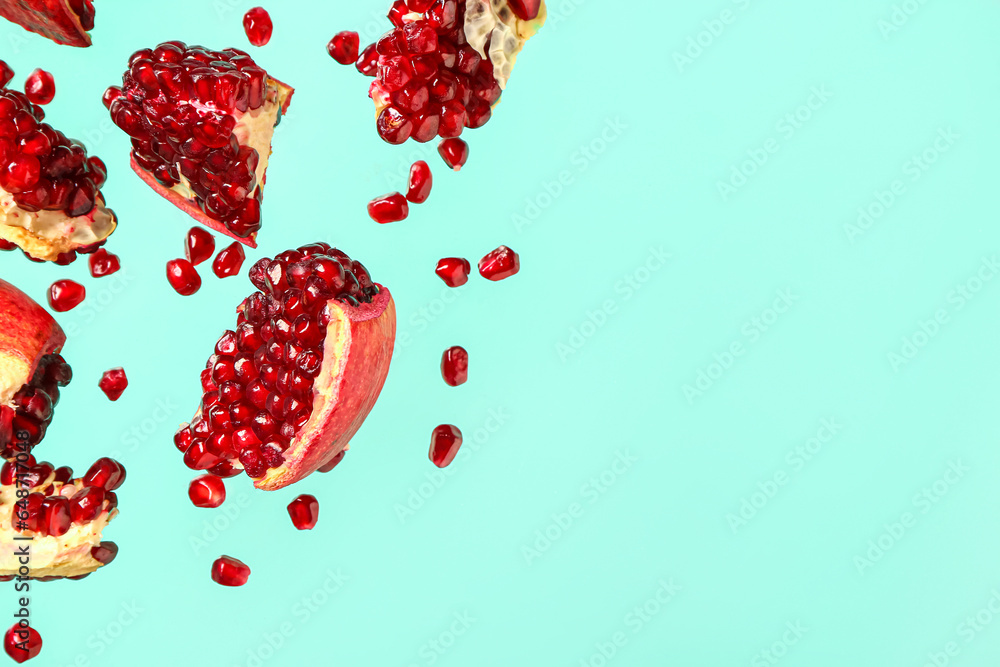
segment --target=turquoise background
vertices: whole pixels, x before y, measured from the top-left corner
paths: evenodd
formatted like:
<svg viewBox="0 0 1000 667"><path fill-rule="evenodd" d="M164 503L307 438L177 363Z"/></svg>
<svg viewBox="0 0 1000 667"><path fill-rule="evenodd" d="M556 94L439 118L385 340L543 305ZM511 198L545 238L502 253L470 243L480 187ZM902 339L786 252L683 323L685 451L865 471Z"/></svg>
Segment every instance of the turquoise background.
<svg viewBox="0 0 1000 667"><path fill-rule="evenodd" d="M45 643L38 665L303 665L684 665L994 665L1000 650L998 427L1000 300L997 182L1000 6L990 0L697 3L553 1L550 22L523 52L501 107L485 129L468 133L472 156L460 175L444 170L433 145L387 146L375 135L366 79L328 59L323 46L340 29L358 29L367 44L387 28L388 0L271 2L274 40L261 50L248 47L240 22L250 0L100 1L92 49L62 48L7 23L0 27L0 48L21 81L37 65L54 72L59 91L48 118L108 162L106 196L122 221L108 248L121 255L125 272L93 281L83 260L67 268L32 264L14 252L0 257L1 273L42 301L48 284L64 276L87 284L87 302L58 318L71 336L64 353L76 371L39 455L81 469L101 455L115 455L129 468L119 517L105 534L122 547L115 564L85 581L39 585L31 604ZM187 471L170 436L198 405L198 372L250 286L244 278L207 280L195 297L176 296L164 280L164 262L179 255L189 220L142 185L127 167L128 141L109 122L99 96L119 78L131 51L169 39L248 49L274 75L298 88L290 112L276 135L257 258L321 238L347 250L393 291L399 310L399 343L383 396L339 469L275 493L255 493L246 479L232 479L223 510L196 510L186 498ZM432 271L439 256L479 257L503 242L519 252L523 270L513 279L447 290ZM404 222L378 227L364 213L369 198L401 188L414 158L427 158L437 178L431 198ZM430 431L438 423L455 423L466 433L463 454L443 475L426 460ZM247 587L224 590L209 579L210 562L224 552L254 568ZM448 388L437 373L441 351L457 343L471 354L471 381ZM319 496L322 516L314 532L295 532L284 508L300 492ZM118 403L109 403L95 386L102 370L125 366L132 384Z"/></svg>

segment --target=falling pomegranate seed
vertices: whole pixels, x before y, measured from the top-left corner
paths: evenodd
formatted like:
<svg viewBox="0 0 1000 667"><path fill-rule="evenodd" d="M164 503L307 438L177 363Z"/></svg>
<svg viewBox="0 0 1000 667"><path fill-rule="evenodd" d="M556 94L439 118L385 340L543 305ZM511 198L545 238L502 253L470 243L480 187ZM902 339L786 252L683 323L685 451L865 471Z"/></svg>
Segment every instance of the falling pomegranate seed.
<svg viewBox="0 0 1000 667"><path fill-rule="evenodd" d="M95 278L101 277L113 274L120 270L120 257L109 252L103 248L100 248L88 257L90 274Z"/></svg>
<svg viewBox="0 0 1000 667"><path fill-rule="evenodd" d="M235 587L242 586L246 583L251 572L249 567L239 560L228 556L222 556L213 563L211 574L212 579L217 583L224 586Z"/></svg>
<svg viewBox="0 0 1000 667"><path fill-rule="evenodd" d="M238 275L245 260L245 254L242 244L236 242L220 251L213 262L213 271L217 277L222 278Z"/></svg>
<svg viewBox="0 0 1000 667"><path fill-rule="evenodd" d="M226 493L224 483L221 478L214 475L209 474L198 477L191 481L188 492L192 502L196 507L203 508L216 508L223 504L226 497Z"/></svg>
<svg viewBox="0 0 1000 667"><path fill-rule="evenodd" d="M447 467L455 458L462 443L462 434L458 427L451 425L440 425L433 430L429 455L431 461L439 468Z"/></svg>
<svg viewBox="0 0 1000 667"><path fill-rule="evenodd" d="M243 23L244 29L249 40L252 45L259 47L266 45L270 40L272 35L273 27L272 21L267 11L261 7L256 7L249 10L243 17Z"/></svg>
<svg viewBox="0 0 1000 667"><path fill-rule="evenodd" d="M201 286L202 282L199 274L192 264L187 259L175 259L167 262L166 268L168 281L175 291L184 296L188 296L196 293Z"/></svg>
<svg viewBox="0 0 1000 667"><path fill-rule="evenodd" d="M536 19L540 11L541 0L507 0L507 3L512 12L520 19L526 21Z"/></svg>
<svg viewBox="0 0 1000 667"><path fill-rule="evenodd" d="M442 356L441 367L442 376L447 385L454 387L464 384L468 379L468 354L466 350L459 346L453 346L445 351Z"/></svg>
<svg viewBox="0 0 1000 667"><path fill-rule="evenodd" d="M342 450L337 454L329 461L318 469L318 472L325 473L332 471L343 459L346 454L346 450Z"/></svg>
<svg viewBox="0 0 1000 667"><path fill-rule="evenodd" d="M95 486L100 487L108 491L113 491L117 489L124 483L126 476L126 470L122 465L113 459L107 457L103 457L95 462L81 479L85 486Z"/></svg>
<svg viewBox="0 0 1000 667"><path fill-rule="evenodd" d="M453 288L461 286L467 283L471 268L470 262L464 258L451 257L439 259L435 272L448 286Z"/></svg>
<svg viewBox="0 0 1000 667"><path fill-rule="evenodd" d="M467 161L469 154L469 149L468 145L464 140L457 138L449 138L441 141L438 148L439 153L447 165L452 169L456 171L460 171Z"/></svg>
<svg viewBox="0 0 1000 667"><path fill-rule="evenodd" d="M215 240L213 235L202 227L192 227L187 234L185 246L185 255L187 259L191 264L196 266L212 257L215 250Z"/></svg>
<svg viewBox="0 0 1000 667"><path fill-rule="evenodd" d="M29 101L34 104L41 105L45 105L52 101L56 93L54 78L50 73L37 67L28 77L25 83L25 93Z"/></svg>
<svg viewBox="0 0 1000 667"><path fill-rule="evenodd" d="M297 497L288 505L287 509L293 524L299 530L310 530L314 528L318 520L319 514L319 504L317 499L313 495L304 494Z"/></svg>
<svg viewBox="0 0 1000 667"><path fill-rule="evenodd" d="M408 204L405 197L401 194L396 192L372 200L368 205L368 213L373 220L380 224L384 224L403 220L408 216L409 210Z"/></svg>
<svg viewBox="0 0 1000 667"><path fill-rule="evenodd" d="M100 388L112 402L117 401L128 386L128 380L125 372L123 368L117 367L104 372L99 383Z"/></svg>
<svg viewBox="0 0 1000 667"><path fill-rule="evenodd" d="M492 281L499 281L514 275L519 272L519 257L516 252L502 245L482 258L478 264L480 275Z"/></svg>
<svg viewBox="0 0 1000 667"><path fill-rule="evenodd" d="M433 179L429 165L424 161L417 161L411 167L409 175L408 188L406 199L410 202L416 204L424 203L427 199L431 191Z"/></svg>
<svg viewBox="0 0 1000 667"><path fill-rule="evenodd" d="M42 648L42 640L40 634L34 629L30 627L22 628L19 623L15 623L6 633L4 639L4 650L17 663L23 663L38 656Z"/></svg>
<svg viewBox="0 0 1000 667"><path fill-rule="evenodd" d="M71 280L63 279L55 282L50 286L48 297L48 301L53 310L57 312L66 312L76 307L84 300L86 293L85 287Z"/></svg>
<svg viewBox="0 0 1000 667"><path fill-rule="evenodd" d="M342 31L334 36L327 45L327 50L330 56L337 62L343 65L348 65L355 64L358 60L360 41L358 33L351 31Z"/></svg>
<svg viewBox="0 0 1000 667"><path fill-rule="evenodd" d="M7 85L12 79L14 75L14 72L5 61L0 60L0 87L6 87Z"/></svg>

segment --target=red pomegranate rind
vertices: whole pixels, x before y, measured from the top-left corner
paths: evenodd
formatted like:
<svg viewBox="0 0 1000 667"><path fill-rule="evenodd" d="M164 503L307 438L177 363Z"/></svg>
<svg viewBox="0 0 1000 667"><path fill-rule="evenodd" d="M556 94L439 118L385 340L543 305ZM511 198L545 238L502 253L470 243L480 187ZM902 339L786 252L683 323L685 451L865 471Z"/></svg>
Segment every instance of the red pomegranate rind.
<svg viewBox="0 0 1000 667"><path fill-rule="evenodd" d="M0 16L20 25L28 30L46 37L59 44L80 47L91 46L91 38L87 31L93 28L93 11L87 12L87 3L83 3L84 11L82 17L72 10L70 0L1 0L0 5Z"/></svg>
<svg viewBox="0 0 1000 667"><path fill-rule="evenodd" d="M16 392L32 378L43 356L58 353L66 340L65 334L48 312L24 293L9 283L0 279L0 403L7 404Z"/></svg>

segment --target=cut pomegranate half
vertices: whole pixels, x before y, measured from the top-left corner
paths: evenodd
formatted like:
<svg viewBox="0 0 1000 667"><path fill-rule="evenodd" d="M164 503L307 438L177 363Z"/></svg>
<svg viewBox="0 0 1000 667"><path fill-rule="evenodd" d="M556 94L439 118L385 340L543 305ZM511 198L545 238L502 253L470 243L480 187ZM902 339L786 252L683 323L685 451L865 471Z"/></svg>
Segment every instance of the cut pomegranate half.
<svg viewBox="0 0 1000 667"><path fill-rule="evenodd" d="M132 138L132 169L155 191L207 227L256 248L255 237L261 225L261 203L274 129L287 109L294 90L270 76L245 52L233 48L215 51L174 41L132 54L121 88L111 87L104 96L114 123Z"/></svg>
<svg viewBox="0 0 1000 667"><path fill-rule="evenodd" d="M241 303L235 330L226 331L219 339L202 375L202 402L192 423L183 425L173 439L190 468L224 476L243 469L261 490L279 489L300 480L325 465L345 448L374 406L388 373L396 329L395 306L388 290L373 282L364 266L326 243L315 243L258 261L249 271L250 280L258 290Z"/></svg>
<svg viewBox="0 0 1000 667"><path fill-rule="evenodd" d="M4 637L4 648L6 653L16 662L20 664L38 656L42 648L42 639L39 633L30 626L24 627L18 622L9 628Z"/></svg>
<svg viewBox="0 0 1000 667"><path fill-rule="evenodd" d="M91 0L6 0L0 3L0 16L20 25L28 30L46 37L59 44L80 47L89 47L92 41L88 32L94 28L95 11Z"/></svg>

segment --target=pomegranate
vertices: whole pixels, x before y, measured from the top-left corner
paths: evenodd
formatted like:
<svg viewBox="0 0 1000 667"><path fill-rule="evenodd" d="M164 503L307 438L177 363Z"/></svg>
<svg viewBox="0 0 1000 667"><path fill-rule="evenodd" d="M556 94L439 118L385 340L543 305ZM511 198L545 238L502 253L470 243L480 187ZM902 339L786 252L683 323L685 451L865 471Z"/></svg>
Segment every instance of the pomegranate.
<svg viewBox="0 0 1000 667"><path fill-rule="evenodd" d="M236 587L244 585L247 581L250 574L250 568L245 564L237 559L227 556L222 556L213 563L211 574L212 580L221 585L231 587Z"/></svg>
<svg viewBox="0 0 1000 667"><path fill-rule="evenodd" d="M57 280L50 286L48 294L48 301L52 309L57 312L66 312L76 307L85 299L86 293L85 287L69 279Z"/></svg>
<svg viewBox="0 0 1000 667"><path fill-rule="evenodd" d="M243 26L248 39L253 46L260 47L266 45L271 39L273 28L273 24L269 14L263 7L255 7L246 12L243 18Z"/></svg>
<svg viewBox="0 0 1000 667"><path fill-rule="evenodd" d="M245 253L241 244L234 243L220 251L213 262L213 271L219 279L238 275L245 260Z"/></svg>
<svg viewBox="0 0 1000 667"><path fill-rule="evenodd" d="M518 254L506 246L502 245L489 253L480 260L478 266L481 275L491 281L499 281L514 275L519 272L520 267Z"/></svg>
<svg viewBox="0 0 1000 667"><path fill-rule="evenodd" d="M464 258L450 257L439 259L435 272L448 286L453 288L461 286L467 283L471 268L470 262Z"/></svg>
<svg viewBox="0 0 1000 667"><path fill-rule="evenodd" d="M31 103L38 105L45 105L53 100L56 92L54 79L51 73L37 67L27 78L25 84L25 93Z"/></svg>
<svg viewBox="0 0 1000 667"><path fill-rule="evenodd" d="M188 232L185 245L185 258L193 265L197 265L212 257L215 250L215 240L212 234L206 230L200 227L192 227Z"/></svg>
<svg viewBox="0 0 1000 667"><path fill-rule="evenodd" d="M455 171L460 171L467 161L469 154L469 148L467 143L463 140L459 138L449 138L441 141L438 148L439 153L447 165Z"/></svg>
<svg viewBox="0 0 1000 667"><path fill-rule="evenodd" d="M337 62L344 65L355 64L358 59L358 54L360 43L358 32L344 31L335 35L330 41L327 46L327 53Z"/></svg>
<svg viewBox="0 0 1000 667"><path fill-rule="evenodd" d="M235 329L222 334L201 376L202 400L192 423L182 425L174 440L189 467L226 477L244 470L259 489L276 490L305 478L344 450L377 400L389 368L395 334L395 306L388 290L372 281L364 266L326 243L315 243L259 260L249 271L250 282L258 289L240 304Z"/></svg>
<svg viewBox="0 0 1000 667"><path fill-rule="evenodd" d="M421 160L414 163L411 167L408 183L408 190L406 196L407 201L417 204L424 203L428 199L432 186L433 179L430 168L426 162Z"/></svg>
<svg viewBox="0 0 1000 667"><path fill-rule="evenodd" d="M191 262L185 259L175 259L167 262L166 267L166 272L168 281L175 291L184 296L189 296L195 293L200 289L202 282L200 276Z"/></svg>
<svg viewBox="0 0 1000 667"><path fill-rule="evenodd" d="M400 193L396 192L381 196L369 202L367 208L370 217L379 224L383 224L400 221L408 217L409 209L406 198Z"/></svg>
<svg viewBox="0 0 1000 667"><path fill-rule="evenodd" d="M447 385L454 387L465 383L468 379L468 362L469 358L466 350L459 346L454 346L447 349L442 355L441 368L442 376Z"/></svg>
<svg viewBox="0 0 1000 667"><path fill-rule="evenodd" d="M22 627L19 622L10 627L4 637L4 650L13 660L19 664L38 656L42 647L42 640L40 634L30 626Z"/></svg>
<svg viewBox="0 0 1000 667"><path fill-rule="evenodd" d="M440 425L433 430L429 454L430 460L439 468L447 467L457 455L462 443L462 434L458 427L451 425Z"/></svg>
<svg viewBox="0 0 1000 667"><path fill-rule="evenodd" d="M190 482L188 493L192 502L196 507L203 508L216 508L222 505L226 497L225 487L221 478L213 475L201 475Z"/></svg>
<svg viewBox="0 0 1000 667"><path fill-rule="evenodd" d="M289 515L294 526L299 530L311 530L317 525L319 514L319 504L317 499L313 495L304 494L295 498L287 507Z"/></svg>
<svg viewBox="0 0 1000 667"><path fill-rule="evenodd" d="M261 203L274 129L288 106L294 90L269 76L247 53L237 49L214 51L173 40L132 54L121 87L110 87L104 97L114 123L132 138L132 169L158 193L204 225L252 247L261 224Z"/></svg>
<svg viewBox="0 0 1000 667"><path fill-rule="evenodd" d="M113 274L120 270L121 266L119 257L109 252L102 247L89 256L89 269L92 277L97 278Z"/></svg>
<svg viewBox="0 0 1000 667"><path fill-rule="evenodd" d="M18 0L0 2L0 16L20 25L28 30L48 38L59 44L80 47L87 47L92 43L88 32L94 28L95 11L92 0Z"/></svg>
<svg viewBox="0 0 1000 667"><path fill-rule="evenodd" d="M117 401L128 386L128 380L125 372L123 368L117 367L104 372L98 386L112 402Z"/></svg>

